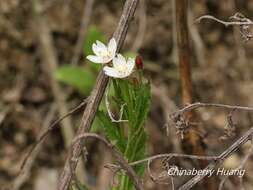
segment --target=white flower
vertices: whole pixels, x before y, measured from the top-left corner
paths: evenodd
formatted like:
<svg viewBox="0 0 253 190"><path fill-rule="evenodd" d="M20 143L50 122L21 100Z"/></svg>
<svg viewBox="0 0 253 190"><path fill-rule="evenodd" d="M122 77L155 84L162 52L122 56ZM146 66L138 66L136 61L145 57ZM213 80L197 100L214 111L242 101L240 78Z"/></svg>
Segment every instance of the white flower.
<svg viewBox="0 0 253 190"><path fill-rule="evenodd" d="M101 42L97 40L96 43L93 43L92 48L93 51L95 55L88 55L86 58L91 61L95 63L105 64L106 63L110 62L115 56L117 48L117 44L115 38L113 38L109 41L108 46L107 46Z"/></svg>
<svg viewBox="0 0 253 190"><path fill-rule="evenodd" d="M127 77L132 73L135 63L134 59L132 58L128 58L128 60L120 54L117 54L115 58L113 60L113 67L105 66L103 69L106 75L107 75L111 77L118 78L123 78Z"/></svg>

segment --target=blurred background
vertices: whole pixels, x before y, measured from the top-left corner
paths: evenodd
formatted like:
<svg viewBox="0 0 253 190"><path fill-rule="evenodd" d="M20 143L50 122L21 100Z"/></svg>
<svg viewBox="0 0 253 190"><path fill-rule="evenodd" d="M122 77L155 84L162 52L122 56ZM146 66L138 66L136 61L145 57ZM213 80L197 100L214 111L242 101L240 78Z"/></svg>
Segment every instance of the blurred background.
<svg viewBox="0 0 253 190"><path fill-rule="evenodd" d="M47 128L51 123L81 103L89 94L95 82L97 74L101 68L97 65L87 62L85 56L91 53L91 44L97 39L106 42L110 39L118 23L124 4L124 0L93 0L0 0L0 189L13 185L11 190L51 190L56 189L57 181L64 164L67 153L67 148L81 120L83 108L61 123L62 128L54 130L30 158L25 176L16 178L20 169L20 165L27 152L28 148L35 142L41 132ZM210 20L204 20L200 23L194 23L195 19L202 15L207 14L226 20L238 11L248 18L253 18L253 0L225 0L221 1L209 0L190 1L188 15L189 35L191 46L191 55L192 77L194 88L194 101L222 103L234 105L253 106L253 98L252 94L253 86L253 41L244 42L241 36L239 28L235 26L227 27ZM141 0L130 28L122 51L131 56L142 55L145 74L152 84L152 101L151 108L146 125L149 137L148 146L148 155L173 152L182 152L180 145L180 136L176 135L176 130L170 121L169 114L181 107L180 96L179 68L177 58L175 28L175 9L172 1L164 0ZM228 112L221 109L202 109L197 112L199 133L203 139L208 155L215 155L222 152L247 130L251 127L253 120L252 114L245 112L237 112L234 118L236 125L236 133L234 137L221 140L227 121ZM111 154L99 142L90 140L88 144L88 161L84 168L80 165L78 171L83 177L83 182L87 183L93 189L105 189L112 180L112 173L102 166L113 161ZM240 150L225 161L224 168L236 168L245 154L250 150L248 142ZM247 163L247 169L244 179L245 189L252 189L253 183L253 163L251 157ZM145 189L167 189L171 187L154 183L146 176ZM94 132L102 133L96 118L92 128ZM224 189L232 189L237 187L232 182L228 182ZM175 179L175 185L182 184L182 179Z"/></svg>

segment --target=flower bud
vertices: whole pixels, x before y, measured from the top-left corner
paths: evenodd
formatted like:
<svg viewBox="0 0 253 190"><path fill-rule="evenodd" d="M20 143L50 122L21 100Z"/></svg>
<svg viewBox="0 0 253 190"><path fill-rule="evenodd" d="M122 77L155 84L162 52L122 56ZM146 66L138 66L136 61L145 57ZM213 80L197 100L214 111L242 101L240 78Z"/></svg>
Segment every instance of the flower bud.
<svg viewBox="0 0 253 190"><path fill-rule="evenodd" d="M135 64L137 69L142 70L143 68L143 62L141 56L137 55L135 59Z"/></svg>

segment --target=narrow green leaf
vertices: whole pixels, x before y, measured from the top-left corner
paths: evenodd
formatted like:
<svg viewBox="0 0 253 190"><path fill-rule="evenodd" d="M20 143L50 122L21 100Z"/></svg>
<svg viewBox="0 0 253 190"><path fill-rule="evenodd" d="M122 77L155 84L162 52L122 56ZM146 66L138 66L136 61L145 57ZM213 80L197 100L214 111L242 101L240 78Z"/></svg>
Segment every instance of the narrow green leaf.
<svg viewBox="0 0 253 190"><path fill-rule="evenodd" d="M133 108L132 110L128 110L128 112L132 112L133 113L128 115L130 115L134 118L133 122L129 123L129 131L132 131L129 133L128 140L127 148L125 151L125 156L128 160L130 162L142 159L145 157L146 153L146 142L147 136L144 125L149 109L151 95L150 97L150 85L148 84L143 84L139 86L135 87L129 83L127 88L128 88L130 96L132 97L131 99ZM129 189L129 190L133 188L133 184L131 180L126 176L125 176L121 178L121 184L120 186L122 190L125 189ZM134 168L138 175L142 176L144 173L144 168L145 164L142 164L135 167Z"/></svg>
<svg viewBox="0 0 253 190"><path fill-rule="evenodd" d="M91 131L93 133L99 133L101 130L101 123L99 118L97 117L99 116L96 116L92 124Z"/></svg>

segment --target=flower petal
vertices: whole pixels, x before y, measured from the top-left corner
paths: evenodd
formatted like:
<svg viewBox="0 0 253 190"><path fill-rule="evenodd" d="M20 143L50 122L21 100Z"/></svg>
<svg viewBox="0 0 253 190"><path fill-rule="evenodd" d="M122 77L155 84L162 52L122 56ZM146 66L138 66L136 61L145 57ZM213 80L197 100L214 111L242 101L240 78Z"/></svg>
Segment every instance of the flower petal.
<svg viewBox="0 0 253 190"><path fill-rule="evenodd" d="M122 54L118 54L118 58L121 63L122 64L126 64L126 59Z"/></svg>
<svg viewBox="0 0 253 190"><path fill-rule="evenodd" d="M97 47L100 51L105 52L107 52L107 48L105 44L100 41L96 40Z"/></svg>
<svg viewBox="0 0 253 190"><path fill-rule="evenodd" d="M135 65L135 60L132 58L128 58L127 62L127 66L128 70L130 73L131 74Z"/></svg>
<svg viewBox="0 0 253 190"><path fill-rule="evenodd" d="M113 66L117 68L117 67L121 67L121 66L126 64L126 61L125 56L124 58L121 54L117 54L113 59Z"/></svg>
<svg viewBox="0 0 253 190"><path fill-rule="evenodd" d="M116 38L113 38L109 41L108 46L108 51L111 52L113 58L115 56L117 48L117 43L115 39Z"/></svg>
<svg viewBox="0 0 253 190"><path fill-rule="evenodd" d="M119 71L114 68L107 66L106 65L103 69L106 75L114 78L121 78L120 75L120 73L118 72Z"/></svg>
<svg viewBox="0 0 253 190"><path fill-rule="evenodd" d="M96 63L104 63L102 57L92 55L88 55L86 58L90 61Z"/></svg>
<svg viewBox="0 0 253 190"><path fill-rule="evenodd" d="M96 43L93 43L92 45L92 49L95 55L99 56L101 53L102 49L99 47L98 47Z"/></svg>

